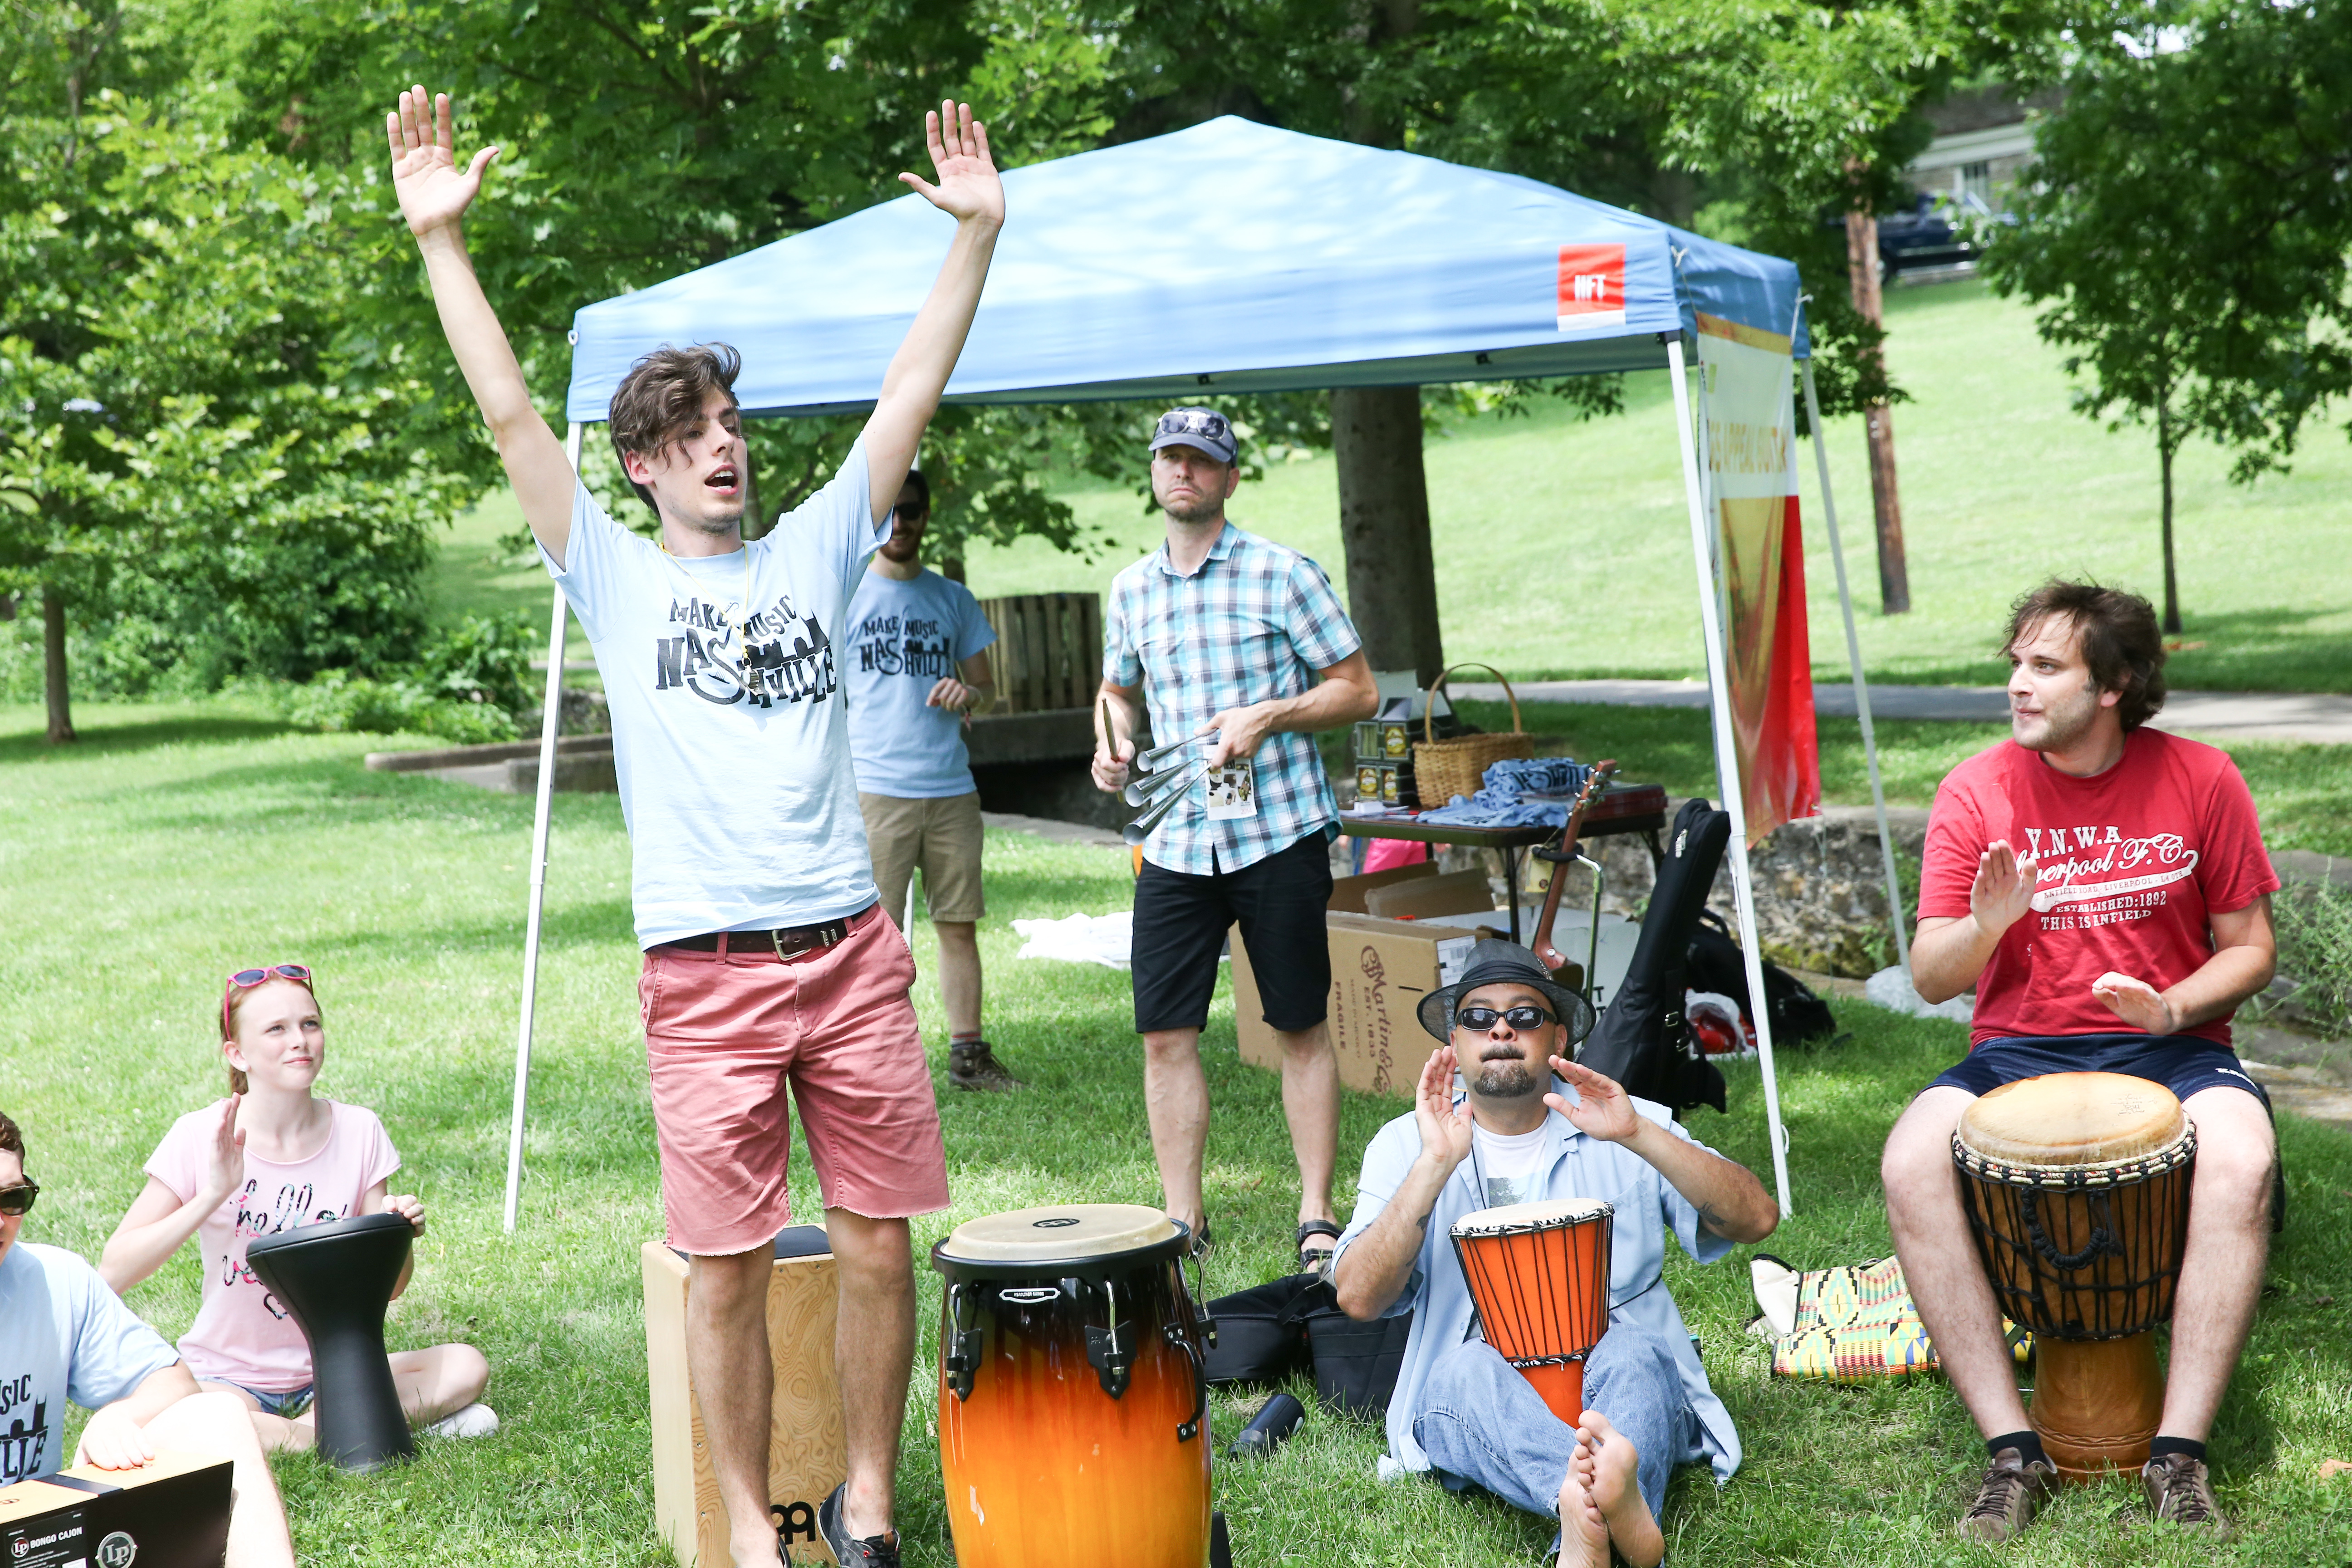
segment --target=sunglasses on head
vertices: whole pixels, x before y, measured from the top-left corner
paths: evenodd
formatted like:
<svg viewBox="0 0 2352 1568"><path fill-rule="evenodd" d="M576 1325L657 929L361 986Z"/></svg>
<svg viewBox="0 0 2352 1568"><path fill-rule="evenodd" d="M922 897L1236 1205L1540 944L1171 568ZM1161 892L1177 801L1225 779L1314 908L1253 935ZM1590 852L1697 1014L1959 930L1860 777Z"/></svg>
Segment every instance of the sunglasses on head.
<svg viewBox="0 0 2352 1568"><path fill-rule="evenodd" d="M1498 1019L1506 1021L1516 1030L1528 1031L1555 1022L1555 1015L1535 1005L1520 1005L1503 1010L1482 1006L1463 1007L1455 1015L1455 1026L1474 1031L1489 1030Z"/></svg>
<svg viewBox="0 0 2352 1568"><path fill-rule="evenodd" d="M39 1184L28 1181L19 1184L0 1188L0 1216L19 1216L28 1213L40 1190Z"/></svg>
<svg viewBox="0 0 2352 1568"><path fill-rule="evenodd" d="M282 963L262 968L249 968L234 973L227 978L222 1006L223 1038L233 1038L229 1005L238 991L256 987L274 979L290 980L315 993L312 971L307 966L296 963Z"/></svg>
<svg viewBox="0 0 2352 1568"><path fill-rule="evenodd" d="M1170 412L1160 418L1154 437L1188 435L1206 437L1222 442L1231 438L1230 424L1223 415L1205 410L1187 409Z"/></svg>

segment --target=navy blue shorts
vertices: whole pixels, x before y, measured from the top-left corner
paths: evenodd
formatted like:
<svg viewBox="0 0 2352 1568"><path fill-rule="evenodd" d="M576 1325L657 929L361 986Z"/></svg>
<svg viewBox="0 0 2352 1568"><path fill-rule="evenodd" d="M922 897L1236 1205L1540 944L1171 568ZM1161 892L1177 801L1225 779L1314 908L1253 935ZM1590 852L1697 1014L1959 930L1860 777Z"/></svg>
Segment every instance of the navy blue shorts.
<svg viewBox="0 0 2352 1568"><path fill-rule="evenodd" d="M1949 1086L1980 1096L2001 1085L2029 1078L2063 1072L2095 1071L2126 1074L2165 1085L2182 1102L2202 1089L2222 1086L2241 1089L2269 1104L2268 1095L2245 1071L2232 1050L2199 1037L2151 1037L2141 1033L2049 1037L2003 1037L1986 1041L1937 1078L1929 1088Z"/></svg>

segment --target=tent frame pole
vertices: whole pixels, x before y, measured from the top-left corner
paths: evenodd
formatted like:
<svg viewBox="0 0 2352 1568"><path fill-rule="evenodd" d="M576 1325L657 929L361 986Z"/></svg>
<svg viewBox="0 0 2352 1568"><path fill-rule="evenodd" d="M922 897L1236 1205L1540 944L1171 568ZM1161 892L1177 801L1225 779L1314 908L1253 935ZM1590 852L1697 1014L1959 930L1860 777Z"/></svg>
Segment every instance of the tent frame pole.
<svg viewBox="0 0 2352 1568"><path fill-rule="evenodd" d="M568 615L568 602L559 583L552 588L548 671L545 686L529 884L526 944L519 1019L503 1217L504 1231L510 1236L517 1228L550 832L551 800L556 765ZM583 426L576 421L569 424L564 448L576 474L580 461Z"/></svg>
<svg viewBox="0 0 2352 1568"><path fill-rule="evenodd" d="M1730 851L1736 910L1765 1099L1777 1199L1783 1217L1791 1213L1787 1161L1788 1142L1778 1091L1774 1050L1754 910L1743 792L1731 710L1722 624L1718 616L1706 504L1701 480L1682 332L1664 333L1687 501L1709 684L1718 782L1723 805L1731 816Z"/></svg>
<svg viewBox="0 0 2352 1568"><path fill-rule="evenodd" d="M1882 854L1888 904L1898 963L1906 978L1911 971L1906 917L1874 729L1871 704L1832 494L1813 368L1811 358L1800 363L1802 387L1821 489L1823 516L1831 545L1859 720Z"/></svg>

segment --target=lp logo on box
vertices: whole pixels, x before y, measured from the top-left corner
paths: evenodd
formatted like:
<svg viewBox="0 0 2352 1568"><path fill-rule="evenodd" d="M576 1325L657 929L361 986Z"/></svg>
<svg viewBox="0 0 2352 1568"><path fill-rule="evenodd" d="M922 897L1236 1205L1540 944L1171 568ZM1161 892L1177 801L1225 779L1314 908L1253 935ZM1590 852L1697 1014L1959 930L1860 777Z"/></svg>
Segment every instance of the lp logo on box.
<svg viewBox="0 0 2352 1568"><path fill-rule="evenodd" d="M93 1556L98 1568L131 1568L137 1554L137 1542L129 1533L118 1531L109 1534L100 1542Z"/></svg>

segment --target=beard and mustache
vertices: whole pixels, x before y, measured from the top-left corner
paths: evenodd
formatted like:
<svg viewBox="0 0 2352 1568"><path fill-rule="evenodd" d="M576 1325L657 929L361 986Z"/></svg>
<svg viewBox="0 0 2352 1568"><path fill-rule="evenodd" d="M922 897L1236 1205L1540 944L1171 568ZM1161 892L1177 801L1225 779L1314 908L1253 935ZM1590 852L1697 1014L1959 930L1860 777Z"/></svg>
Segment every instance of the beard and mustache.
<svg viewBox="0 0 2352 1568"><path fill-rule="evenodd" d="M1528 1067L1524 1058L1515 1052L1507 1056L1481 1058L1478 1075L1470 1084L1471 1090L1483 1099L1506 1100L1528 1098L1540 1091L1545 1083Z"/></svg>

